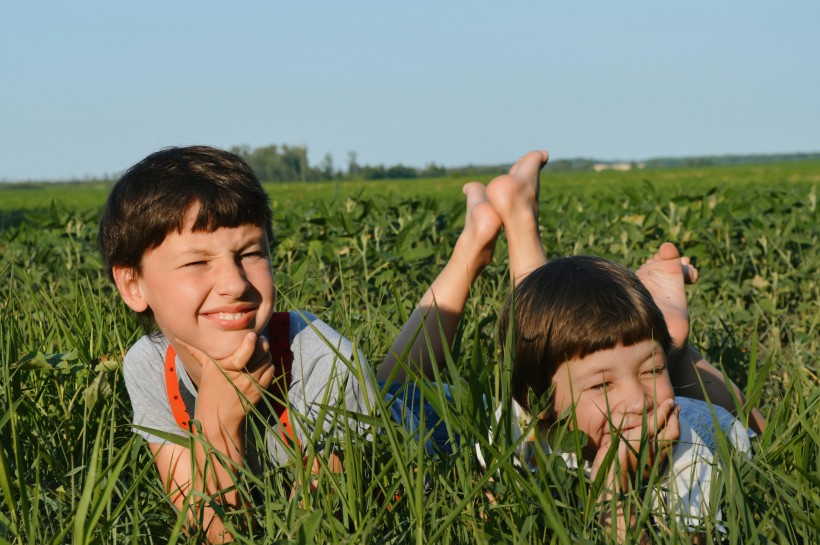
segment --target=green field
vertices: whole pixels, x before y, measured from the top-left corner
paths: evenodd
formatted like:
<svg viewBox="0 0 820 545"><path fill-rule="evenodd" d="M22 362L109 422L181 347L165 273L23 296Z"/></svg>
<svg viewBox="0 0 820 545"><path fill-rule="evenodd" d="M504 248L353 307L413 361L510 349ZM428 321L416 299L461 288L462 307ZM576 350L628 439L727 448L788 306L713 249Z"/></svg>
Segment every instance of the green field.
<svg viewBox="0 0 820 545"><path fill-rule="evenodd" d="M722 478L714 488L722 497L723 531L707 520L707 543L816 543L820 538L820 307L817 193L820 170L818 161L764 165L591 173L546 173L542 178L541 204L542 238L550 257L586 253L606 256L635 268L665 240L676 242L698 265L702 279L689 290L694 344L731 377L761 409L769 424L750 460L721 449ZM97 218L109 185L87 184L0 187L0 544L199 542L181 531L182 520L167 503L147 447L130 432L130 408L119 370L124 352L142 333L103 274L95 245ZM606 542L588 497L593 484L546 456L539 474L525 472L510 463L510 442L501 435L491 449L492 471L482 472L469 445L484 440L490 417L480 399L509 400L508 361L496 348L495 319L509 290L505 242L501 237L494 262L477 282L455 344L442 369L459 402L445 411L447 425L468 447L441 459L431 459L384 416L372 422L381 431L371 441L349 436L341 439L347 467L342 475L321 474L317 492L290 494L295 484L307 479L300 465L266 469L261 476L244 472L238 486L256 508L225 516L238 524L240 542L253 543L544 543ZM308 309L356 342L373 363L381 360L403 320L448 257L463 221L462 178L427 180L268 185L275 211L273 258L281 308ZM645 509L641 522L654 542L685 542L684 528L651 523ZM492 490L498 501L488 502L485 491Z"/></svg>

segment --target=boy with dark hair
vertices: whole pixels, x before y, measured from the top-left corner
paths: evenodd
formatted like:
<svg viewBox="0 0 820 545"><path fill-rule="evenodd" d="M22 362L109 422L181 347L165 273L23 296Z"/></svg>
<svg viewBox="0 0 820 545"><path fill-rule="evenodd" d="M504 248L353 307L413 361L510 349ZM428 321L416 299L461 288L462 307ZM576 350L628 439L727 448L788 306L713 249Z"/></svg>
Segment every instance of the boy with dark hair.
<svg viewBox="0 0 820 545"><path fill-rule="evenodd" d="M687 257L682 257L674 245L668 242L661 245L658 253L648 259L635 273L661 312L668 330L670 343L667 354L672 381L678 393L702 400L706 394L710 401L731 411L736 411L735 400L746 402L743 393L735 384L725 384L723 375L688 343L690 324L684 285L697 282L698 272ZM496 177L488 185L486 190L487 198L501 220L508 243L510 276L516 287L528 274L548 262L539 234L538 213L538 202L540 186L539 172L550 156L544 151L533 151L520 158L507 175ZM748 410L749 426L759 434L766 423L756 408ZM502 324L502 335L507 333ZM501 320L508 317L503 314Z"/></svg>
<svg viewBox="0 0 820 545"><path fill-rule="evenodd" d="M398 365L398 355L408 352L410 361L428 373L433 356L441 358L444 343L452 339L473 280L488 262L501 224L479 183L466 184L467 210L465 225L447 265L422 298L374 377L361 353L354 357L352 344L326 324L304 312L273 313L275 293L269 250L271 215L268 197L250 167L240 157L212 147L170 148L154 153L130 168L116 184L103 210L98 241L107 270L126 304L139 314L148 333L130 348L124 362L124 375L134 411L135 430L147 440L170 498L179 509L189 509L189 521L205 528L210 541L232 540L207 497L227 507L239 505L234 472L252 458L243 428L247 413L269 392L281 437L267 433L267 453L275 465L292 459L291 443L298 450L317 426L333 434L332 416L328 415L320 423L320 404L356 414L372 413L377 379L404 381L407 368ZM166 438L170 435L184 435L193 434L192 450ZM340 469L341 462L331 453L327 463ZM288 409L299 413L300 419L289 418ZM350 418L347 424L354 429L363 428Z"/></svg>
<svg viewBox="0 0 820 545"><path fill-rule="evenodd" d="M501 333L501 342L512 344L514 398L526 414L539 420L537 427L542 430L554 424L559 415L568 414L570 425L586 434L588 443L582 449L584 467L594 480L601 470L606 471L604 502L628 490L640 467L635 454L640 450L642 433L656 436L650 447L677 440L669 455L671 464L662 472L661 486L665 493L654 497L655 509L680 518L685 525L697 529L706 514L718 512L709 502L717 438L715 421L740 453L751 450L746 428L723 407L675 395L666 361L672 342L662 313L638 277L612 261L585 255L554 260L533 271L517 286L504 311L514 319L514 340ZM613 511L605 502L604 522L614 524L621 538L634 523L634 513L627 513L620 502ZM552 390L549 408L536 415L529 403L531 391L537 398ZM561 453L570 465L578 466L574 453ZM608 465L605 459L615 447L616 460ZM501 320L500 331L507 331L508 321ZM651 453L649 465L656 464L655 453ZM547 435L538 432L539 442Z"/></svg>
<svg viewBox="0 0 820 545"><path fill-rule="evenodd" d="M698 271L668 242L634 274L612 261L586 255L547 261L537 233L538 167L547 158L529 155L521 159L508 175L494 179L487 188L488 199L501 218L509 244L511 274L516 285L499 320L499 335L502 346L509 345L513 362L512 391L516 404L513 408L514 437L521 438L520 422L538 418L535 430L544 431L562 414L568 414L572 426L589 436L580 461L571 454L562 454L570 465L581 463L594 479L601 470L606 470L604 502L626 491L640 468L638 457L642 436L648 440L650 466L661 464L667 455L672 458L664 477L668 492L666 498L654 498L669 512L694 528L707 512L717 423L741 452L750 450L747 429L727 411L735 405L721 374L688 344L689 318L683 284L697 281ZM603 522L615 525L621 539L634 521L632 513L624 513L622 503L616 501L615 509L604 509ZM533 448L550 449L543 433L535 433L522 441L521 461L534 468ZM674 395L673 383L684 387L690 396L710 399L715 405ZM547 408L530 407L530 399L542 399L551 390ZM763 420L755 410L750 414L752 426L762 430ZM655 449L678 441L671 452ZM603 463L614 448L615 463ZM742 393L732 384L740 401Z"/></svg>

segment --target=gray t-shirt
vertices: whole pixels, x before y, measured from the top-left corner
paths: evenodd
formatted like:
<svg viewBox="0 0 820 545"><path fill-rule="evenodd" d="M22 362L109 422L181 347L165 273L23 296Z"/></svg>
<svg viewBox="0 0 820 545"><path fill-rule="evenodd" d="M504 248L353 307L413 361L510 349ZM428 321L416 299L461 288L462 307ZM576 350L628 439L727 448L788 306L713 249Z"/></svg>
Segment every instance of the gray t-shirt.
<svg viewBox="0 0 820 545"><path fill-rule="evenodd" d="M366 427L357 421L355 414L372 414L376 405L375 398L377 389L370 368L360 351L354 359L352 343L325 323L308 313L299 311L290 311L290 335L293 360L288 395L290 422L297 440L303 445L309 440L339 432L341 426L346 426L360 433L366 432ZM163 444L168 442L155 432L161 432L182 436L188 435L176 422L168 400L165 381L164 364L168 341L162 334L141 337L129 350L124 359L124 377L134 413L133 424L142 428L134 431L151 443ZM266 430L267 451L273 464L280 465L287 463L291 458L279 434ZM181 384L181 394L196 402L196 389L177 356L177 369ZM321 430L318 425L320 417L322 421Z"/></svg>

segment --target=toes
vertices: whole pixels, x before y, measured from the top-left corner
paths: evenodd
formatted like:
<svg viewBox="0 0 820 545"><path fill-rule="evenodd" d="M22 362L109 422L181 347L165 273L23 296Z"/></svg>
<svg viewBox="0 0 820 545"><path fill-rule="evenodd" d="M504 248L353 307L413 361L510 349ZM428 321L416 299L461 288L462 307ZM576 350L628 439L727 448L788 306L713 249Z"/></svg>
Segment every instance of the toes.
<svg viewBox="0 0 820 545"><path fill-rule="evenodd" d="M467 205L468 209L473 207L480 202L488 202L486 187L479 182L473 181L465 184L462 189L467 198Z"/></svg>
<svg viewBox="0 0 820 545"><path fill-rule="evenodd" d="M660 259L677 259L681 257L679 252L677 248L673 243L669 242L664 242L661 246L657 254Z"/></svg>
<svg viewBox="0 0 820 545"><path fill-rule="evenodd" d="M692 265L688 263L682 263L682 271L685 284L695 284L699 277L699 273L697 269Z"/></svg>
<svg viewBox="0 0 820 545"><path fill-rule="evenodd" d="M523 156L510 168L509 173L511 174L517 174L520 172L525 176L533 175L539 171L549 161L549 153L545 150L536 150L528 153Z"/></svg>

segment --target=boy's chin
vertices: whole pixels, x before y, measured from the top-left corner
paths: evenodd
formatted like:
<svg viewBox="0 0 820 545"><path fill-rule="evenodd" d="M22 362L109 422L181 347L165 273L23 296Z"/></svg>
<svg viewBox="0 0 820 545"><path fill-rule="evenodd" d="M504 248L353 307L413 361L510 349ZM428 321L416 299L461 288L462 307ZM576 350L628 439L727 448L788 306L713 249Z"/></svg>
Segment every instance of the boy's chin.
<svg viewBox="0 0 820 545"><path fill-rule="evenodd" d="M254 330L238 330L236 331L224 332L210 336L210 338L206 339L204 344L209 348L206 351L211 358L215 360L220 360L228 358L235 354L245 339L248 333Z"/></svg>

